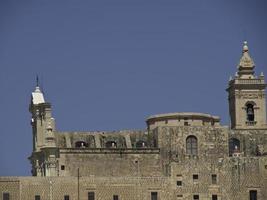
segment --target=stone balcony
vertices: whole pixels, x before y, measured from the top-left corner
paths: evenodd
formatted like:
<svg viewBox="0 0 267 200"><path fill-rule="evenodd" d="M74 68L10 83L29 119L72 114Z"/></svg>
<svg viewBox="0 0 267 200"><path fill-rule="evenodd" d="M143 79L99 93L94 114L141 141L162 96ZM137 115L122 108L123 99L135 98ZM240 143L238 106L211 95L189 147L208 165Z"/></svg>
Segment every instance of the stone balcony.
<svg viewBox="0 0 267 200"><path fill-rule="evenodd" d="M264 84L265 83L264 79L235 79L235 83L238 84Z"/></svg>
<svg viewBox="0 0 267 200"><path fill-rule="evenodd" d="M255 126L257 122L258 121L246 121L246 125L249 126Z"/></svg>

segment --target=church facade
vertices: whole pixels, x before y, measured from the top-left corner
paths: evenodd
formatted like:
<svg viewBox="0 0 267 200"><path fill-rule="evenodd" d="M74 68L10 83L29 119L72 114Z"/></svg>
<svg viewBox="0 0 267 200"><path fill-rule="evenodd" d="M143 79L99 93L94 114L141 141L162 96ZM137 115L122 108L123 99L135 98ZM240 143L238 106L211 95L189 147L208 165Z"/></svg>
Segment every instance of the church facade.
<svg viewBox="0 0 267 200"><path fill-rule="evenodd" d="M267 200L267 135L265 82L263 72L257 77L254 72L255 66L246 42L244 42L242 53L237 72L234 77L230 78L227 89L231 122L230 127L221 125L219 117L201 113L170 113L151 116L146 119L147 128L143 130L132 130L112 132L57 132L55 125L51 104L45 101L44 96L38 85L32 94L29 110L32 116L31 122L33 137L33 151L29 158L32 165L32 177L0 177L0 200L55 200L167 200Z"/></svg>

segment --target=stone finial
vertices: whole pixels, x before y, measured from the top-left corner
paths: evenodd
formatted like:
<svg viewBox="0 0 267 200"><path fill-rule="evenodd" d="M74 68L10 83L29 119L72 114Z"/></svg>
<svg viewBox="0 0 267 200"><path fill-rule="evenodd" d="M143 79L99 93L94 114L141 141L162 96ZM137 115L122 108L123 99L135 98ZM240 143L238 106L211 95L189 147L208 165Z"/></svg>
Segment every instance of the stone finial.
<svg viewBox="0 0 267 200"><path fill-rule="evenodd" d="M248 50L248 45L247 41L244 41L243 44L243 52L247 52L249 49Z"/></svg>
<svg viewBox="0 0 267 200"><path fill-rule="evenodd" d="M247 41L244 41L243 45L242 54L240 61L238 65L238 74L241 79L246 79L255 78L254 73L254 71L255 65L253 60L250 56L248 51L249 49L247 43Z"/></svg>

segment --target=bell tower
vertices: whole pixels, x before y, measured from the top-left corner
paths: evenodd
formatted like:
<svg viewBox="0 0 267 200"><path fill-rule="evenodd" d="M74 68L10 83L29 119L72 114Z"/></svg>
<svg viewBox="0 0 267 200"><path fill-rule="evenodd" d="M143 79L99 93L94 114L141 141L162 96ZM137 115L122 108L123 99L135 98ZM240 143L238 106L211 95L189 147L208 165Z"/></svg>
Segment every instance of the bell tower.
<svg viewBox="0 0 267 200"><path fill-rule="evenodd" d="M30 105L29 110L32 116L31 120L33 139L33 151L29 159L32 165L32 176L57 176L58 167L57 164L57 149L56 144L55 125L55 121L52 115L52 111L51 104L45 101L43 92L41 90L38 84L38 77L37 80L37 84L34 91L32 92Z"/></svg>
<svg viewBox="0 0 267 200"><path fill-rule="evenodd" d="M243 45L242 54L240 61L238 65L238 70L236 73L234 78L230 77L229 83L227 88L229 105L229 109L231 121L231 129L267 129L266 116L266 99L265 90L266 86L263 73L261 73L259 77L255 76L254 71L255 65L253 60L249 54L249 50L246 40Z"/></svg>

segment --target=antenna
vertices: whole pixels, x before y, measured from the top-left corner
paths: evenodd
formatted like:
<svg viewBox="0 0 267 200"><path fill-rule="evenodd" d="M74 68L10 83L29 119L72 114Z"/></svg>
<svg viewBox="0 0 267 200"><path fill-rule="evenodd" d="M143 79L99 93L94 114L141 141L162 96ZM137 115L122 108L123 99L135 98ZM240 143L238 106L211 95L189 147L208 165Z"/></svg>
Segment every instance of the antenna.
<svg viewBox="0 0 267 200"><path fill-rule="evenodd" d="M43 93L44 94L45 94L44 87L43 75L42 77L41 75L41 85L40 86Z"/></svg>
<svg viewBox="0 0 267 200"><path fill-rule="evenodd" d="M39 78L37 73L36 78L36 87L39 87Z"/></svg>

